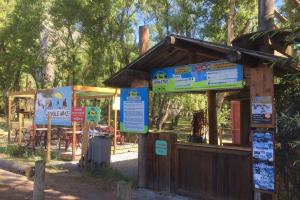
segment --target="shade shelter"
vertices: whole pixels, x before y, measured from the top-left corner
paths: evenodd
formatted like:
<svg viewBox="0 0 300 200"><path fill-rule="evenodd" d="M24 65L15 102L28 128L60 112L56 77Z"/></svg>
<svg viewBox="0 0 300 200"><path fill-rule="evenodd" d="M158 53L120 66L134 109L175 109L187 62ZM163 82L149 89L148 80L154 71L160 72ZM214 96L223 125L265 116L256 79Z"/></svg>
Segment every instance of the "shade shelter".
<svg viewBox="0 0 300 200"><path fill-rule="evenodd" d="M268 96L271 100L270 104L274 109L274 77L279 77L287 73L299 73L299 67L289 58L278 56L268 53L236 47L232 47L176 35L170 35L104 82L107 86L120 88L127 87L148 87L153 90L154 84L151 74L153 70L162 70L174 66L181 66L222 60L242 65L243 71L243 88L229 88L181 91L191 93L206 93L208 98L208 110L209 144L198 144L177 142L176 137L171 134L149 133L145 136L145 142L139 144L139 148L143 149L144 156L139 155L139 185L143 187L189 195L202 199L253 199L252 160L250 133L254 130L260 130L264 131L268 129L275 130L275 108L269 117L271 123L265 124L259 124L254 121L250 108L254 103L255 98ZM241 137L240 146L218 146L217 125L216 94L225 91L231 92L235 91L240 96L247 95L241 100L248 100L241 104L241 120L246 123L240 123ZM155 143L158 139L168 141L167 149L169 153L163 157L155 154Z"/></svg>
<svg viewBox="0 0 300 200"><path fill-rule="evenodd" d="M7 119L8 125L8 142L10 142L11 133L12 125L12 118L11 120L12 114L12 102L14 98L29 98L34 100L35 98L36 91L34 90L28 90L28 91L10 92L8 92L8 115ZM18 120L21 121L21 119ZM18 129L22 130L20 128ZM20 126L20 124L18 125Z"/></svg>
<svg viewBox="0 0 300 200"><path fill-rule="evenodd" d="M108 126L111 126L111 109L112 111L111 105L113 98L118 97L119 93L118 89L114 88L97 87L85 86L75 85L73 86L72 87L72 107L74 107L79 106L81 101L87 100L91 100L108 99L108 121L107 119ZM37 95L37 91L33 90L28 91L10 92L8 94L8 123L9 129L8 136L8 140L10 139L11 125L11 118L12 110L11 112L12 104L12 99L15 98L31 98L35 100ZM76 133L75 135L76 129L75 124L73 124L72 135L72 158L74 161L75 157L75 147ZM117 111L113 111L115 112L114 119L114 152L116 148L116 139L117 123L118 125L117 118ZM36 132L36 128L37 127L33 126L33 133L35 137ZM32 143L35 144L35 142Z"/></svg>

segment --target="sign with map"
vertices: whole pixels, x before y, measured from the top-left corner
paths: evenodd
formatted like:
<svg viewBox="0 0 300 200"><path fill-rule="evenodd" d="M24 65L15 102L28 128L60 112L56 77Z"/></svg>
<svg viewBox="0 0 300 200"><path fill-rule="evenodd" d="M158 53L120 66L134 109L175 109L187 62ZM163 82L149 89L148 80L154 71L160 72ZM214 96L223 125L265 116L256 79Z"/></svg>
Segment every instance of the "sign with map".
<svg viewBox="0 0 300 200"><path fill-rule="evenodd" d="M243 69L242 65L228 62L226 61L214 61L216 62L211 62L195 64L192 64L180 66L163 68L159 69L155 69L151 71L151 76L153 91L157 93L170 92L190 91L209 90L226 89L243 88Z"/></svg>
<svg viewBox="0 0 300 200"><path fill-rule="evenodd" d="M41 90L37 92L36 100L35 105L35 111L34 120L35 124L40 125L46 125L48 122L48 114L51 114L52 118L51 124L54 125L71 126L71 121L72 99L72 87L68 86L69 87L64 87L54 88L47 90Z"/></svg>
<svg viewBox="0 0 300 200"><path fill-rule="evenodd" d="M147 133L148 131L148 88L125 88L121 89L121 94L120 99L121 97L120 120L120 128L121 132L136 133Z"/></svg>

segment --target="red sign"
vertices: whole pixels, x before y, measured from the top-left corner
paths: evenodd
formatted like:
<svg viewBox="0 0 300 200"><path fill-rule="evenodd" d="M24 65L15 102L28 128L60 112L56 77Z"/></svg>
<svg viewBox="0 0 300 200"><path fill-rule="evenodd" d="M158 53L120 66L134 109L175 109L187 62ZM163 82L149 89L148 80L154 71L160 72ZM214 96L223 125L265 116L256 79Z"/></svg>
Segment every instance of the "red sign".
<svg viewBox="0 0 300 200"><path fill-rule="evenodd" d="M85 107L72 107L72 111L71 118L72 122L84 122L85 120Z"/></svg>

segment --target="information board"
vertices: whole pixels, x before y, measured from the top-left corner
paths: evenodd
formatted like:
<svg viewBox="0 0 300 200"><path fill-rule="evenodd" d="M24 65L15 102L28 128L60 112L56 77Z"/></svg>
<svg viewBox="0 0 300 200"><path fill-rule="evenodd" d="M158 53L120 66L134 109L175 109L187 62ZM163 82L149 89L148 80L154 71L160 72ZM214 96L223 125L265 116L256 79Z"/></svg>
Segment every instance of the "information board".
<svg viewBox="0 0 300 200"><path fill-rule="evenodd" d="M148 88L125 88L121 89L121 96L120 121L120 128L121 132L138 133L147 133L148 131Z"/></svg>
<svg viewBox="0 0 300 200"><path fill-rule="evenodd" d="M163 156L167 156L168 152L168 148L167 141L163 140L156 140L155 143L155 154L158 155Z"/></svg>
<svg viewBox="0 0 300 200"><path fill-rule="evenodd" d="M252 145L253 145L252 149L253 161L253 178L255 189L262 190L270 192L274 191L275 176L274 159L274 149L273 134L270 132L254 132L253 135Z"/></svg>
<svg viewBox="0 0 300 200"><path fill-rule="evenodd" d="M46 125L48 121L48 113L50 113L52 117L52 119L51 124L54 125L71 126L71 120L72 98L72 87L67 86L69 87L63 87L55 88L47 90L41 90L37 92L35 106L35 111L34 120L35 124L40 125Z"/></svg>
<svg viewBox="0 0 300 200"><path fill-rule="evenodd" d="M273 111L272 106L272 97L270 96L255 96L257 97L253 97L252 104L252 110L251 108L252 116L252 124L272 124L272 115Z"/></svg>
<svg viewBox="0 0 300 200"><path fill-rule="evenodd" d="M85 107L72 107L72 111L71 118L72 122L79 122L81 123L85 121Z"/></svg>
<svg viewBox="0 0 300 200"><path fill-rule="evenodd" d="M86 120L87 122L91 122L100 123L101 111L102 110L98 107L86 107L86 112L85 117L86 115Z"/></svg>
<svg viewBox="0 0 300 200"><path fill-rule="evenodd" d="M243 88L243 68L241 64L230 63L226 61L216 61L214 62L210 62L195 64L191 64L182 66L170 67L159 69L155 69L151 71L151 76L153 91L157 93L166 92L194 91L205 90L227 89L238 88Z"/></svg>

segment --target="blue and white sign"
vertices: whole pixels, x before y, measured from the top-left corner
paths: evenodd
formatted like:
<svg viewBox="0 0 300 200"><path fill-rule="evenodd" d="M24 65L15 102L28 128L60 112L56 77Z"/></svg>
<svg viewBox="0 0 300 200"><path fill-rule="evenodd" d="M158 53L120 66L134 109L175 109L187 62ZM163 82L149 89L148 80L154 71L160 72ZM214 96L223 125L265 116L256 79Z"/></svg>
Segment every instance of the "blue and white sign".
<svg viewBox="0 0 300 200"><path fill-rule="evenodd" d="M123 88L122 90L121 88L120 117L120 128L121 132L138 133L147 133L148 131L148 88Z"/></svg>
<svg viewBox="0 0 300 200"><path fill-rule="evenodd" d="M252 143L253 145L252 149L253 161L253 177L255 189L268 191L269 192L274 192L275 178L274 155L274 151L273 134L270 132L254 132L253 137Z"/></svg>
<svg viewBox="0 0 300 200"><path fill-rule="evenodd" d="M45 90L41 90L37 92L36 100L35 105L35 116L34 120L35 124L40 125L46 125L48 122L48 113L50 113L52 117L52 119L51 124L54 125L71 126L71 121L72 99L72 87L68 86L69 87L52 88L54 89Z"/></svg>

